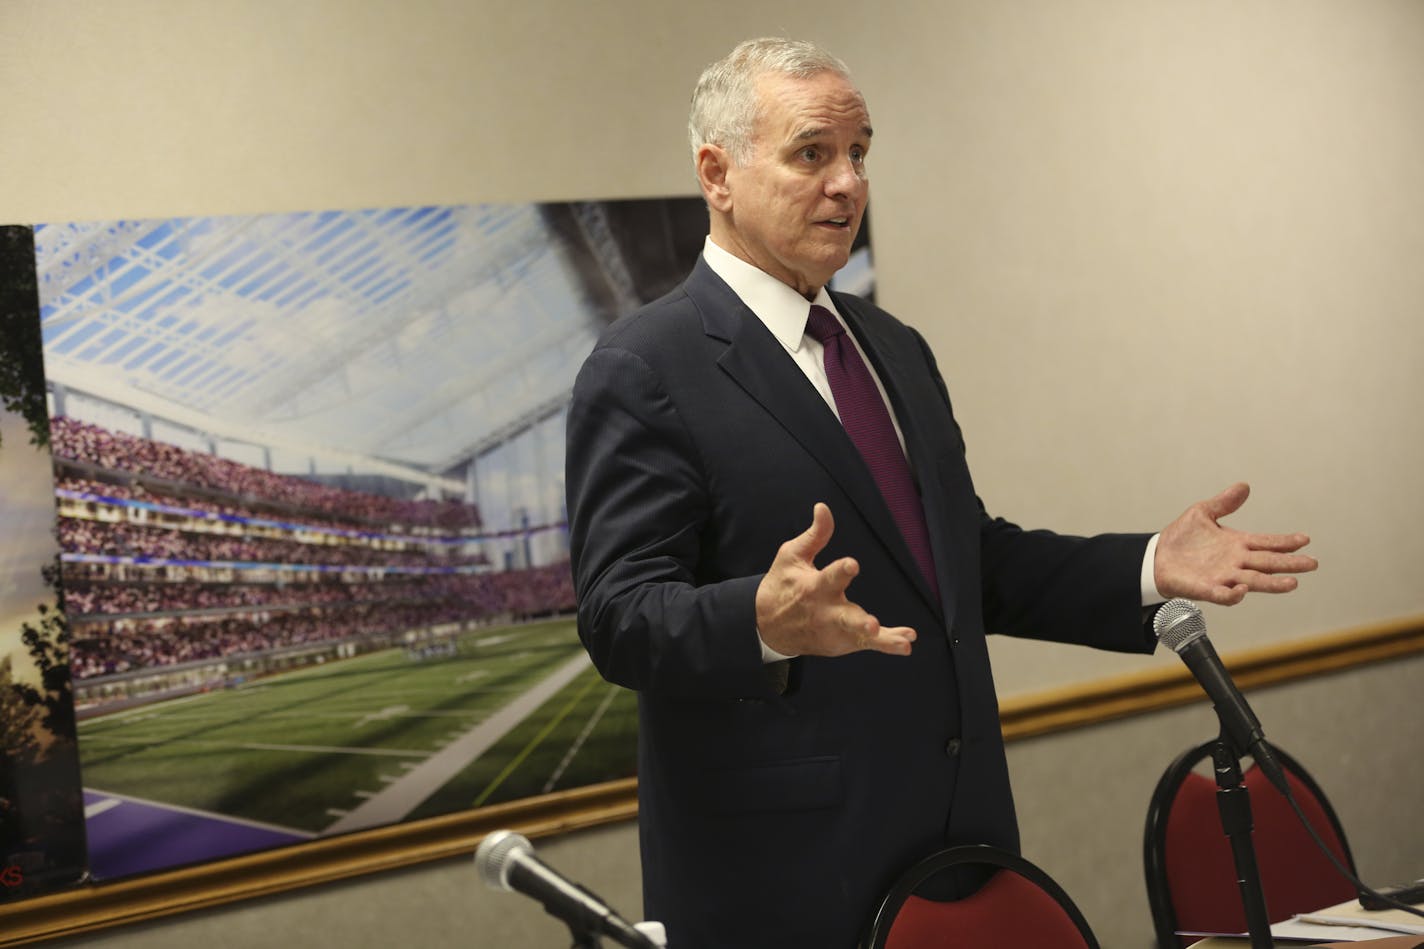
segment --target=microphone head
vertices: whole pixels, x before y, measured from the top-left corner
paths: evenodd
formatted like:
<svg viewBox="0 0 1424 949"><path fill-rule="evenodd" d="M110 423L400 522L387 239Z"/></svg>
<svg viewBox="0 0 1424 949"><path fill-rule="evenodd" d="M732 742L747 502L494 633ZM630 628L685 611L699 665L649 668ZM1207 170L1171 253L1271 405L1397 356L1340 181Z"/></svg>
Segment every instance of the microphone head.
<svg viewBox="0 0 1424 949"><path fill-rule="evenodd" d="M1190 601L1179 597L1165 602L1158 610L1153 621L1153 627L1159 641L1175 651L1180 653L1183 648L1206 635L1206 625L1200 609Z"/></svg>
<svg viewBox="0 0 1424 949"><path fill-rule="evenodd" d="M486 835L478 847L474 859L481 878L492 890L511 891L508 877L513 858L520 853L532 852L532 846L525 836L507 830L499 830Z"/></svg>

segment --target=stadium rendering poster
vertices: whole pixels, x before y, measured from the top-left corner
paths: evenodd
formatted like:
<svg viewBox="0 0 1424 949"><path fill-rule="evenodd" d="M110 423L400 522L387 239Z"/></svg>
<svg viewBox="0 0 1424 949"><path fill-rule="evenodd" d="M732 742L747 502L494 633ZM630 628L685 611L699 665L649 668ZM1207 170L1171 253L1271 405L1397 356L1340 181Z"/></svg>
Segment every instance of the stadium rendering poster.
<svg viewBox="0 0 1424 949"><path fill-rule="evenodd" d="M41 225L33 229L64 612L68 622L88 870L100 881L629 777L635 772L636 698L597 677L575 635L563 492L563 419L576 370L606 322L674 288L692 265L707 229L700 198L417 208ZM868 247L863 245L837 284L864 295L873 291Z"/></svg>

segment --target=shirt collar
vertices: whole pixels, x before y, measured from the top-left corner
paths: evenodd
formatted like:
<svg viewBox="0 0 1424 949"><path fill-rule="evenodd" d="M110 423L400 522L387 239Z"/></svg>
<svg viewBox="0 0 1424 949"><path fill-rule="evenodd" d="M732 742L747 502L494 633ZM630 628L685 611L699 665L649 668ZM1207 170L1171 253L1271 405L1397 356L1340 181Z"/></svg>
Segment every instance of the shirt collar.
<svg viewBox="0 0 1424 949"><path fill-rule="evenodd" d="M703 257L708 265L767 327L784 347L792 352L798 352L803 341L811 303L787 284L718 246L709 235L704 242ZM844 324L826 288L822 286L813 302L828 309Z"/></svg>

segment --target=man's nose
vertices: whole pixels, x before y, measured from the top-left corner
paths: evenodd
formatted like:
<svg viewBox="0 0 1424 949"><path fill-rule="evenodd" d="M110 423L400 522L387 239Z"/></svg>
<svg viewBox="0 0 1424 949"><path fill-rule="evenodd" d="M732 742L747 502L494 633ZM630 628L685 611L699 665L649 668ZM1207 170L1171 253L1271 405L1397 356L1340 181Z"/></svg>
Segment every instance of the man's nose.
<svg viewBox="0 0 1424 949"><path fill-rule="evenodd" d="M833 197L856 196L866 187L867 183L863 169L848 157L833 164L828 171L826 181L826 193Z"/></svg>

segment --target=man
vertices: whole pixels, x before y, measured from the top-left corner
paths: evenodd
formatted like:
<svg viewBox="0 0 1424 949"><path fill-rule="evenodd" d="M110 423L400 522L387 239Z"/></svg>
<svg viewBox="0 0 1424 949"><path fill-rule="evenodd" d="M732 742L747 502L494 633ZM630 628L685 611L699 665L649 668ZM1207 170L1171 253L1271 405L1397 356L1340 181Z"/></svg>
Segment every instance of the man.
<svg viewBox="0 0 1424 949"><path fill-rule="evenodd" d="M711 221L703 256L681 288L610 326L578 375L569 416L567 482L580 635L604 677L640 692L639 798L646 917L666 923L673 947L849 947L897 873L949 843L986 842L1016 849L1018 840L985 638L991 631L1146 653L1154 647L1143 606L1175 595L1231 603L1253 590L1286 592L1315 561L1296 553L1307 537L1242 535L1216 523L1245 500L1244 484L1194 506L1160 534L1076 538L1022 529L986 514L975 495L949 398L929 350L916 332L863 300L827 291L826 282L846 262L868 198L869 111L842 63L808 43L757 39L706 70L694 95L690 125L695 165Z"/></svg>

